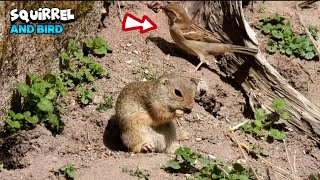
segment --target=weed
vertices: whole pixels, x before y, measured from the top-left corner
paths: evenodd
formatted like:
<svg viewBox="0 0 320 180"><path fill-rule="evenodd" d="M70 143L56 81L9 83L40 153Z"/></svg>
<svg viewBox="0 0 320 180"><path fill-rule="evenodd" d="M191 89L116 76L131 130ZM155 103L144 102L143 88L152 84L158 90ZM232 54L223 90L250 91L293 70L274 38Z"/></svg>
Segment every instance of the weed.
<svg viewBox="0 0 320 180"><path fill-rule="evenodd" d="M176 150L175 153L176 156L175 159L168 161L166 165L165 164L165 169L169 171L185 173L192 174L188 179L197 179L201 180L210 179L228 179L232 180L237 179L254 179L254 175L252 171L238 163L235 163L231 165L226 164L221 160L217 160L212 161L198 153L194 152L188 147L181 147Z"/></svg>
<svg viewBox="0 0 320 180"><path fill-rule="evenodd" d="M104 39L97 37L99 38L89 39L85 39L84 42L85 52L89 54L90 53L94 55L99 55L97 56L103 55L108 52L112 52L112 50L108 45Z"/></svg>
<svg viewBox="0 0 320 180"><path fill-rule="evenodd" d="M66 90L62 84L61 79L51 74L47 74L43 79L40 79L34 75L28 72L27 76L30 80L29 85L25 83L17 83L16 88L19 93L22 97L22 104L18 112L14 112L13 110L8 110L8 116L5 121L7 130L12 133L18 131L16 130L33 128L37 123L44 122L54 133L58 133L63 130L65 125L61 119L59 113L62 109L62 107L55 103L55 100L58 96L58 94L65 94Z"/></svg>
<svg viewBox="0 0 320 180"><path fill-rule="evenodd" d="M78 95L78 102L82 105L87 105L92 102L95 96L94 90L92 89L87 89L83 86L80 86L77 91Z"/></svg>
<svg viewBox="0 0 320 180"><path fill-rule="evenodd" d="M319 28L314 26L309 26L308 30L309 28L309 31L315 40L318 40L318 36Z"/></svg>
<svg viewBox="0 0 320 180"><path fill-rule="evenodd" d="M73 180L75 176L76 172L76 171L73 165L71 164L67 164L62 166L57 170L52 170L49 172L53 172L56 176L60 175L64 176L67 180Z"/></svg>
<svg viewBox="0 0 320 180"><path fill-rule="evenodd" d="M105 109L109 109L113 107L113 98L111 97L104 97L104 102L99 105L98 110L99 112L103 112L107 110Z"/></svg>
<svg viewBox="0 0 320 180"><path fill-rule="evenodd" d="M137 166L136 170L128 170L127 168L123 168L122 171L122 172L127 173L129 173L131 176L138 177L138 179L142 179L149 180L150 176L150 175L146 170L142 169L139 169Z"/></svg>
<svg viewBox="0 0 320 180"><path fill-rule="evenodd" d="M319 180L320 178L320 172L318 173L316 173L309 175L309 180Z"/></svg>
<svg viewBox="0 0 320 180"><path fill-rule="evenodd" d="M253 122L250 124L246 124L241 127L244 131L252 134L256 136L261 138L265 136L266 134L264 130L268 131L268 136L274 139L278 140L282 140L286 138L285 132L279 129L275 124L275 123L279 121L280 118L286 120L290 119L289 113L286 111L284 111L285 105L286 105L284 100L280 98L273 100L272 105L272 109L276 112L267 115L266 110L265 110L261 108L257 110L254 114L255 118Z"/></svg>
<svg viewBox="0 0 320 180"><path fill-rule="evenodd" d="M259 8L258 12L260 13L264 13L266 10L266 6L262 5L260 5Z"/></svg>
<svg viewBox="0 0 320 180"><path fill-rule="evenodd" d="M258 155L261 156L267 157L272 155L272 152L261 149L261 148L258 144L254 144L253 147L250 148L249 153L255 158L257 158Z"/></svg>
<svg viewBox="0 0 320 180"><path fill-rule="evenodd" d="M69 89L78 88L78 94L80 105L88 105L94 99L94 87L90 89L86 89L86 84L91 83L97 78L103 77L110 78L109 74L105 72L102 66L93 60L90 54L84 55L84 50L79 47L77 42L71 41L67 43L66 51L60 54L60 68L61 72L57 74L46 74L42 79L30 73L27 74L27 83L16 83L16 89L21 97L20 103L21 103L20 107L13 108L8 111L8 115L5 121L5 131L11 134L20 130L33 128L37 124L42 122L54 133L59 133L63 131L65 125L60 117L59 113L63 111L63 108L55 101L60 95L64 97ZM92 51L88 51L91 53L102 54L102 47L110 49L102 38L95 38L93 41ZM91 39L87 39L88 42Z"/></svg>
<svg viewBox="0 0 320 180"><path fill-rule="evenodd" d="M258 29L264 34L270 36L269 41L266 47L267 52L271 54L276 53L274 52L279 52L288 56L294 55L297 57L309 60L313 59L316 55L315 52L316 50L312 43L310 39L307 35L298 35L294 33L291 27L291 23L283 17L278 14L273 14L275 15L266 16L262 18L263 19L254 26Z"/></svg>

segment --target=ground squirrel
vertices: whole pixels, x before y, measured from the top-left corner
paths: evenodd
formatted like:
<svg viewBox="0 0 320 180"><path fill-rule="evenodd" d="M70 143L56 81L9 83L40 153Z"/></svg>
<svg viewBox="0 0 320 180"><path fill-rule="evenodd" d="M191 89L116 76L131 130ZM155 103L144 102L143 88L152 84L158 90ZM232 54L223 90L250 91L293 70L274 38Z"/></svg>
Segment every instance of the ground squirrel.
<svg viewBox="0 0 320 180"><path fill-rule="evenodd" d="M121 133L121 137L123 144L127 147L129 151L137 153L142 152L164 152L168 153L173 152L176 147L177 149L177 138L175 125L173 121L175 118L183 116L184 113L190 113L194 103L194 97L195 91L192 82L187 79L173 73L164 75L158 79L145 81L132 82L125 86L121 91L116 103L116 115L118 120Z"/></svg>

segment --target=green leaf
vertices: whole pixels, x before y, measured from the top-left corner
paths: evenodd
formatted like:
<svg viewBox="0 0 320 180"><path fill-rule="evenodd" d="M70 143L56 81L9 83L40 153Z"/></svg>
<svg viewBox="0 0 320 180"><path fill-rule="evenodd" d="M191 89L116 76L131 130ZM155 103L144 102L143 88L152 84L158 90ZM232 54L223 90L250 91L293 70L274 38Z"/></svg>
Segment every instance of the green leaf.
<svg viewBox="0 0 320 180"><path fill-rule="evenodd" d="M267 44L266 49L269 53L275 53L277 49L278 48L274 45L268 45Z"/></svg>
<svg viewBox="0 0 320 180"><path fill-rule="evenodd" d="M103 68L100 64L95 63L91 63L93 64L90 64L90 68L94 71L95 74L100 75L104 73L104 69Z"/></svg>
<svg viewBox="0 0 320 180"><path fill-rule="evenodd" d="M272 108L276 111L280 111L284 110L286 104L284 100L285 99L279 98L275 99L272 101Z"/></svg>
<svg viewBox="0 0 320 180"><path fill-rule="evenodd" d="M49 83L52 84L56 84L57 80L57 77L54 75L50 73L48 73L44 76L43 80L44 80Z"/></svg>
<svg viewBox="0 0 320 180"><path fill-rule="evenodd" d="M39 121L38 117L35 115L31 117L30 115L32 114L28 111L27 111L25 112L24 113L25 118L29 123L34 124L38 123Z"/></svg>
<svg viewBox="0 0 320 180"><path fill-rule="evenodd" d="M99 47L101 48L94 49L94 53L100 55L107 53L107 49L104 47Z"/></svg>
<svg viewBox="0 0 320 180"><path fill-rule="evenodd" d="M254 114L255 120L260 120L262 122L266 120L267 116L266 110L261 108L257 109L257 110Z"/></svg>
<svg viewBox="0 0 320 180"><path fill-rule="evenodd" d="M71 52L78 51L78 47L76 42L74 40L70 40L72 41L69 41L68 46L68 50L73 51Z"/></svg>
<svg viewBox="0 0 320 180"><path fill-rule="evenodd" d="M54 108L52 103L49 99L45 98L41 98L40 102L37 104L38 108L42 111L47 112L53 112Z"/></svg>
<svg viewBox="0 0 320 180"><path fill-rule="evenodd" d="M283 118L285 120L289 120L290 119L290 115L289 112L284 112L281 114L281 118Z"/></svg>
<svg viewBox="0 0 320 180"><path fill-rule="evenodd" d="M16 88L18 91L23 97L27 97L29 90L30 89L28 85L24 83L17 83L16 86Z"/></svg>
<svg viewBox="0 0 320 180"><path fill-rule="evenodd" d="M47 95L45 97L50 100L51 100L57 97L57 94L56 89L49 89L49 91Z"/></svg>
<svg viewBox="0 0 320 180"><path fill-rule="evenodd" d="M60 54L60 58L63 60L70 60L70 59L69 55L65 52L63 52Z"/></svg>
<svg viewBox="0 0 320 180"><path fill-rule="evenodd" d="M167 168L171 168L177 170L181 168L181 167L178 161L176 160L171 160L167 162L166 165Z"/></svg>
<svg viewBox="0 0 320 180"><path fill-rule="evenodd" d="M75 55L76 59L80 60L84 57L82 52L74 52L74 57Z"/></svg>
<svg viewBox="0 0 320 180"><path fill-rule="evenodd" d="M18 113L15 115L15 119L21 120L24 119L24 115L20 113Z"/></svg>
<svg viewBox="0 0 320 180"><path fill-rule="evenodd" d="M263 24L259 22L258 21L255 25L255 28L261 30L263 26Z"/></svg>
<svg viewBox="0 0 320 180"><path fill-rule="evenodd" d="M268 23L262 27L262 32L265 34L269 34L274 27L269 23Z"/></svg>
<svg viewBox="0 0 320 180"><path fill-rule="evenodd" d="M253 131L253 127L251 125L247 124L246 124L242 126L241 126L244 131L250 133L254 132Z"/></svg>
<svg viewBox="0 0 320 180"><path fill-rule="evenodd" d="M85 105L89 103L89 100L84 96L82 96L80 100L82 104L86 104Z"/></svg>
<svg viewBox="0 0 320 180"><path fill-rule="evenodd" d="M272 30L272 36L278 39L282 39L283 38L283 34L279 31L275 30Z"/></svg>
<svg viewBox="0 0 320 180"><path fill-rule="evenodd" d="M60 105L56 105L56 109L60 112L64 112L64 108Z"/></svg>
<svg viewBox="0 0 320 180"><path fill-rule="evenodd" d="M90 49L94 47L94 41L91 39L88 38L84 40L84 44L85 42L86 47L90 48Z"/></svg>
<svg viewBox="0 0 320 180"><path fill-rule="evenodd" d="M86 68L85 73L87 80L92 82L93 80L94 82L94 78L91 74L89 69L87 69Z"/></svg>
<svg viewBox="0 0 320 180"><path fill-rule="evenodd" d="M262 127L262 123L261 120L256 120L258 119L254 120L254 124L258 127Z"/></svg>
<svg viewBox="0 0 320 180"><path fill-rule="evenodd" d="M52 84L51 84L47 82L43 81L42 82L33 84L31 88L31 91L30 92L36 96L38 97L42 97L44 96L46 92L46 88L48 88L52 87Z"/></svg>
<svg viewBox="0 0 320 180"><path fill-rule="evenodd" d="M106 47L107 45L106 41L102 38L98 37L98 38L93 39L94 45L99 48L102 47Z"/></svg>
<svg viewBox="0 0 320 180"><path fill-rule="evenodd" d="M305 59L309 60L315 57L315 54L312 52L307 52L304 56Z"/></svg>
<svg viewBox="0 0 320 180"><path fill-rule="evenodd" d="M277 130L278 129L271 128L269 131L269 136L270 136L277 140L282 140L286 138L285 132Z"/></svg>
<svg viewBox="0 0 320 180"><path fill-rule="evenodd" d="M288 55L292 55L292 50L288 48L288 49L285 50L286 54Z"/></svg>
<svg viewBox="0 0 320 180"><path fill-rule="evenodd" d="M52 113L49 113L48 116L47 120L48 118L48 123L53 126L59 126L59 120L57 115Z"/></svg>
<svg viewBox="0 0 320 180"><path fill-rule="evenodd" d="M240 173L241 173L246 170L241 164L237 163L236 162L233 166L234 170Z"/></svg>
<svg viewBox="0 0 320 180"><path fill-rule="evenodd" d="M20 129L21 126L19 122L17 121L13 121L8 118L4 121L12 128L19 129Z"/></svg>

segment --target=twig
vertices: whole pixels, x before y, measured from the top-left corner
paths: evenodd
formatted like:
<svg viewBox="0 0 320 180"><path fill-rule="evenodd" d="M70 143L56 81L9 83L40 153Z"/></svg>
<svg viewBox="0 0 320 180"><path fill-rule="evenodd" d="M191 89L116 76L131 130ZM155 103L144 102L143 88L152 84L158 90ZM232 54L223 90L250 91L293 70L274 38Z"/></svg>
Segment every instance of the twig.
<svg viewBox="0 0 320 180"><path fill-rule="evenodd" d="M243 151L243 149L242 149L240 144L237 138L236 137L235 133L233 133L235 132L231 130L231 132L240 150L243 156L247 162L252 171L258 180L260 180L259 176L257 175L250 162L247 157Z"/></svg>
<svg viewBox="0 0 320 180"><path fill-rule="evenodd" d="M294 169L291 163L288 150L287 145L285 140L283 140L285 148L286 156L292 173L292 178L295 180L296 180L296 176L294 170Z"/></svg>
<svg viewBox="0 0 320 180"><path fill-rule="evenodd" d="M296 4L296 10L298 11L295 12L298 17L300 22L304 28L312 43L316 49L318 55L320 58L320 51L319 47L318 47L316 42L315 40L309 31L304 22L302 18L298 13L299 9L298 4Z"/></svg>
<svg viewBox="0 0 320 180"><path fill-rule="evenodd" d="M123 20L122 11L121 10L119 1L117 1L118 8L119 8L120 19L121 23Z"/></svg>
<svg viewBox="0 0 320 180"><path fill-rule="evenodd" d="M235 126L230 129L232 131L234 131L238 129L242 126L249 122L251 120L249 119L248 119L243 122Z"/></svg>

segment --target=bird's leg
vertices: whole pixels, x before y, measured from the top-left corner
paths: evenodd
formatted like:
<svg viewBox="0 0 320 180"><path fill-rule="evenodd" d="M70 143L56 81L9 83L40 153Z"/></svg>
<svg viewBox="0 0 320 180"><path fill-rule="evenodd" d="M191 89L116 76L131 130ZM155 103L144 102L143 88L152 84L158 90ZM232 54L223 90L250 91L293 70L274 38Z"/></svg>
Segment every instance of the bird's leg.
<svg viewBox="0 0 320 180"><path fill-rule="evenodd" d="M203 63L202 60L196 67L194 71L195 72L197 72L200 67Z"/></svg>

